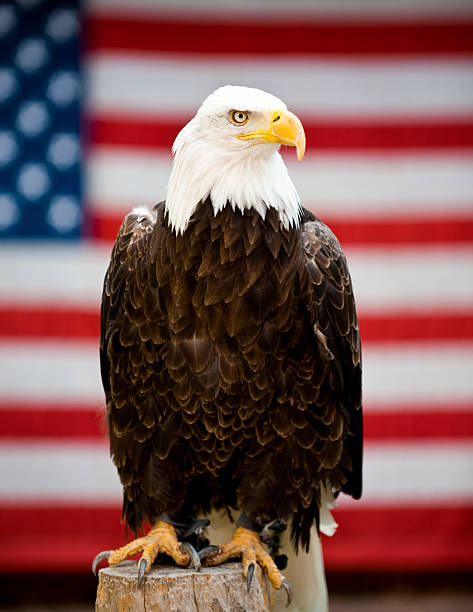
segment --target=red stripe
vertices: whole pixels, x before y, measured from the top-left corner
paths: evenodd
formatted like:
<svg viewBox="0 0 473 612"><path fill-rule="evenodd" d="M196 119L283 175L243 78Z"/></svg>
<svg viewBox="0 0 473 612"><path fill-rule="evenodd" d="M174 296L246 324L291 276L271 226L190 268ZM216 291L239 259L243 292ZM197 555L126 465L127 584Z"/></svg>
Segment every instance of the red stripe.
<svg viewBox="0 0 473 612"><path fill-rule="evenodd" d="M85 338L96 339L98 345L100 323L98 310L78 307L71 308L49 305L44 307L19 305L0 305L0 338L51 338L72 340Z"/></svg>
<svg viewBox="0 0 473 612"><path fill-rule="evenodd" d="M4 403L0 402L1 427L0 434L0 439L27 439L41 441L72 439L80 441L97 440L106 440L107 432L107 427L105 419L105 406L91 405L78 405L70 404L58 407L53 404L43 403L26 403L12 402Z"/></svg>
<svg viewBox="0 0 473 612"><path fill-rule="evenodd" d="M364 342L443 340L473 340L473 312L469 311L440 311L413 313L409 311L378 314L360 312L360 329ZM57 306L42 307L9 304L0 306L0 338L9 339L51 338L60 339L96 339L98 344L99 332L99 311L79 308L61 308Z"/></svg>
<svg viewBox="0 0 473 612"><path fill-rule="evenodd" d="M473 568L473 507L455 506L451 507L387 506L371 507L360 504L350 504L350 509L342 508L334 511L335 518L340 525L336 535L331 538L323 538L325 563L328 569L347 570L410 570L459 569Z"/></svg>
<svg viewBox="0 0 473 612"><path fill-rule="evenodd" d="M378 413L368 407L364 414L364 433L366 441L380 441L384 440L397 441L401 440L408 441L432 440L473 439L473 404L460 411L454 406L440 408L434 411L428 409L420 411L419 407L415 408L409 407L408 412L404 406L392 407L392 412L383 411Z"/></svg>
<svg viewBox="0 0 473 612"><path fill-rule="evenodd" d="M95 115L89 119L87 126L89 141L95 145L102 145L147 148L163 148L170 151L175 138L179 132L193 116L160 119L153 116L132 117L111 112L104 115Z"/></svg>
<svg viewBox="0 0 473 612"><path fill-rule="evenodd" d="M452 340L473 339L473 310L461 312L428 312L413 313L408 311L402 312L378 314L360 313L360 329L362 340L370 342L441 340Z"/></svg>
<svg viewBox="0 0 473 612"><path fill-rule="evenodd" d="M336 519L340 525L337 534L331 538L322 537L327 570L365 570L446 569L451 570L473 568L473 508L468 506L383 506L369 507L360 502L335 511ZM127 541L120 519L120 508L116 506L48 506L40 505L27 507L16 505L4 506L0 510L0 570L11 573L20 571L45 572L90 571L91 562L97 552L121 546Z"/></svg>
<svg viewBox="0 0 473 612"><path fill-rule="evenodd" d="M105 407L92 405L69 405L60 407L45 403L34 404L28 403L0 402L0 418L1 424L0 439L41 441L62 440L106 440ZM393 441L430 440L445 441L473 439L473 405L462 406L440 406L433 412L429 406L393 406L382 411L368 406L364 418L365 435L367 442L389 440Z"/></svg>
<svg viewBox="0 0 473 612"><path fill-rule="evenodd" d="M346 218L324 218L323 220L333 231L343 245L394 246L463 243L473 241L473 216L468 214L461 214L457 215L447 215L424 218L411 216L391 218L372 219Z"/></svg>
<svg viewBox="0 0 473 612"><path fill-rule="evenodd" d="M33 573L49 571L58 572L81 571L90 571L92 559L100 551L123 545L126 541L124 529L120 523L121 508L117 506L87 506L75 505L59 506L33 505L24 507L12 505L0 507L0 531L2 542L0 549L0 570L6 572L28 571Z"/></svg>
<svg viewBox="0 0 473 612"><path fill-rule="evenodd" d="M471 18L459 19L447 19L430 22L424 19L382 22L371 21L342 22L338 19L318 19L310 15L306 20L288 18L278 23L265 21L257 22L248 18L244 22L232 20L231 16L204 20L167 17L167 16L141 18L137 17L90 16L86 23L86 42L89 50L120 50L154 52L217 54L226 53L260 55L311 53L335 56L354 54L365 56L383 54L387 55L452 54L471 53L473 49L473 22Z"/></svg>
<svg viewBox="0 0 473 612"><path fill-rule="evenodd" d="M313 151L405 150L428 149L460 149L473 147L473 118L465 117L460 119L440 117L414 121L404 119L378 120L365 121L361 119L333 118L331 117L305 120L301 116L304 125L308 149ZM149 116L133 117L109 113L92 117L89 123L89 138L92 143L98 145L133 147L151 149L163 148L170 151L175 138L184 125L190 120L192 116L166 119Z"/></svg>
<svg viewBox="0 0 473 612"><path fill-rule="evenodd" d="M322 220L332 229L344 247L352 245L375 246L397 246L447 244L473 242L473 214L459 214L428 217L403 216L363 219L357 217L331 218L325 215ZM111 242L115 240L125 213L110 212L97 206L91 206L87 217L84 223L84 232L93 239ZM310 207L316 212L317 205Z"/></svg>

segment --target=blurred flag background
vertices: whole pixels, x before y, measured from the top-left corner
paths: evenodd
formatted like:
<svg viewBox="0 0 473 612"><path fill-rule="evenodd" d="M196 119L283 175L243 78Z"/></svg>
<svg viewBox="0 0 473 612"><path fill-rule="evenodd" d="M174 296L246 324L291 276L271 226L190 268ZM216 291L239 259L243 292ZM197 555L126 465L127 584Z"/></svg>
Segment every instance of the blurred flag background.
<svg viewBox="0 0 473 612"><path fill-rule="evenodd" d="M323 539L327 570L367 571L473 569L473 3L466 1L295 2L94 0L85 3L36 0L0 3L0 542L1 571L88 571L95 552L122 544L126 536L120 523L121 488L110 460L102 420L104 410L98 363L98 315L102 282L112 244L123 215L136 205L152 205L164 199L174 137L209 93L225 83L254 86L276 94L300 117L306 129L308 152L300 164L291 150L283 153L303 203L334 229L346 252L356 292L364 350L365 450L365 492L361 503L341 498L336 516L340 526L336 537Z"/></svg>

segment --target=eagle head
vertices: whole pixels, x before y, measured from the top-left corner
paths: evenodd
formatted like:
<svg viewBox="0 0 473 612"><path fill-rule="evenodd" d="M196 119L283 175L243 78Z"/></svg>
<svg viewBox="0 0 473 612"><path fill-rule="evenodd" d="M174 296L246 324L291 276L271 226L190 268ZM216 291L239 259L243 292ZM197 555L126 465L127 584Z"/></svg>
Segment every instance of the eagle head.
<svg viewBox="0 0 473 612"><path fill-rule="evenodd" d="M206 125L208 129L204 132L209 142L221 147L223 151L232 151L236 154L244 155L267 156L278 150L281 144L296 146L298 159L301 160L305 151L305 136L302 124L296 115L290 112L282 101L272 94L253 88L227 85L218 89L205 99L194 120L202 126Z"/></svg>
<svg viewBox="0 0 473 612"><path fill-rule="evenodd" d="M296 146L297 158L302 160L305 150L305 133L301 122L276 96L255 88L227 85L216 90L206 98L194 117L179 133L173 145L174 163L167 190L166 207L172 229L178 233L183 233L194 211L200 202L210 197L215 215L227 205L242 212L252 207L264 217L267 209L272 207L279 211L282 223L287 227L297 225L299 221L300 207L298 195L279 152L280 145Z"/></svg>

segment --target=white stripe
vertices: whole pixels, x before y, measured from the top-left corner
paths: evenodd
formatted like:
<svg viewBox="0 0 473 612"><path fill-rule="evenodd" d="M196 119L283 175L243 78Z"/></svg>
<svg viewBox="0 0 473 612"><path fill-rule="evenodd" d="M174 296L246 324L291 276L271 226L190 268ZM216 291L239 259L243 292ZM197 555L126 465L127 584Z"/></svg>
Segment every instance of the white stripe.
<svg viewBox="0 0 473 612"><path fill-rule="evenodd" d="M451 310L470 308L473 303L473 248L461 247L426 247L395 249L365 249L353 247L345 249L347 259L352 278L357 305L360 311L387 312L398 310L409 310L419 312L426 310L444 309Z"/></svg>
<svg viewBox="0 0 473 612"><path fill-rule="evenodd" d="M116 471L109 456L106 444L39 444L5 443L0 449L0 498L18 502L73 501L77 500L83 503L121 502L121 488ZM361 504L396 502L416 504L424 502L445 503L455 503L473 501L473 449L471 445L455 443L447 445L366 445L364 468L364 494ZM343 504L348 500L342 495Z"/></svg>
<svg viewBox="0 0 473 612"><path fill-rule="evenodd" d="M388 215L422 215L427 217L473 211L473 157L469 155L428 156L414 155L364 156L338 155L328 156L308 155L299 163L289 150L285 160L303 205L311 208L320 216L341 217L348 215L360 217L367 216L382 217ZM125 149L102 147L94 150L90 157L88 169L88 187L89 199L98 210L113 210L124 212L138 205L151 206L164 199L171 170L171 155L140 152L130 152Z"/></svg>
<svg viewBox="0 0 473 612"><path fill-rule="evenodd" d="M358 217L365 215L380 217L387 215L424 215L429 218L438 214L442 215L463 212L473 212L473 157L451 154L447 155L424 156L417 154L405 154L369 157L344 155L323 156L309 155L306 164L288 158L287 163L303 203L309 203L320 214L343 217L348 214Z"/></svg>
<svg viewBox="0 0 473 612"><path fill-rule="evenodd" d="M423 404L430 403L434 405L473 402L473 343L440 342L416 344L405 343L388 345L377 343L365 343L363 358L363 392L365 404L375 406L378 410L382 405ZM98 352L98 343L72 342L63 341L33 342L0 342L0 395L3 401L14 400L33 400L74 402L79 400L94 402L99 406L105 402L101 385Z"/></svg>
<svg viewBox="0 0 473 612"><path fill-rule="evenodd" d="M468 502L473 502L473 448L471 444L458 442L441 445L431 444L386 444L381 445L366 444L363 471L363 496L359 508L376 503L404 503L408 501L413 507L417 504L434 503L456 504ZM352 499L341 495L341 502L351 506Z"/></svg>
<svg viewBox="0 0 473 612"><path fill-rule="evenodd" d="M299 58L290 60L285 56L273 56L269 59L234 59L230 57L211 59L206 57L161 55L101 52L92 55L87 68L91 113L116 111L157 115L183 113L193 116L205 97L218 87L229 83L260 88L276 95L284 101L293 112L310 115L319 114L367 117L397 115L424 117L430 115L447 114L451 115L470 114L473 110L473 62L466 60L421 60L378 62L349 62L312 60Z"/></svg>
<svg viewBox="0 0 473 612"><path fill-rule="evenodd" d="M0 342L0 395L2 401L15 400L37 400L58 402L61 400L71 402L96 402L98 407L105 402L100 380L99 350L97 342L62 342Z"/></svg>
<svg viewBox="0 0 473 612"><path fill-rule="evenodd" d="M233 19L240 20L262 18L264 22L286 20L289 14L294 20L301 16L316 16L318 20L337 17L345 21L386 18L402 19L418 15L423 16L428 15L429 19L439 19L454 15L471 15L472 11L470 0L451 0L447 3L443 0L355 0L336 0L291 0L290 4L285 0L221 0L217 3L213 0L133 0L132 4L127 0L86 0L85 6L88 13L138 16L146 16L161 15L163 11L176 14L181 20L231 15Z"/></svg>
<svg viewBox="0 0 473 612"><path fill-rule="evenodd" d="M151 206L165 199L167 184L171 173L172 161L171 151L167 154L154 154L143 152L137 152L129 153L126 149L108 148L95 148L89 153L87 168L87 189L89 200L94 206L99 205L101 209L109 209L121 212L128 211L137 206Z"/></svg>
<svg viewBox="0 0 473 612"><path fill-rule="evenodd" d="M363 249L359 248L345 249L353 281L357 305L360 311L390 312L402 309L409 309L418 311L445 308L450 310L470 308L473 301L473 248L459 246L448 248ZM110 248L88 247L70 245L48 246L41 244L6 244L0 244L0 304L18 304L80 306L99 308L104 277L110 256Z"/></svg>
<svg viewBox="0 0 473 612"><path fill-rule="evenodd" d="M19 502L31 500L38 502L47 500L78 501L82 503L121 502L122 490L116 470L109 457L106 444L72 443L66 444L20 444L2 443L0 450L0 497L15 500Z"/></svg>
<svg viewBox="0 0 473 612"><path fill-rule="evenodd" d="M32 243L28 242L16 243L0 243L0 303L24 303L85 306L99 308L105 274L110 259L111 247L101 247L83 244Z"/></svg>
<svg viewBox="0 0 473 612"><path fill-rule="evenodd" d="M389 345L376 343L365 343L363 357L363 391L366 404L380 407L384 404L388 406L410 404L452 405L473 400L473 343L456 343L439 341L428 343L402 343Z"/></svg>

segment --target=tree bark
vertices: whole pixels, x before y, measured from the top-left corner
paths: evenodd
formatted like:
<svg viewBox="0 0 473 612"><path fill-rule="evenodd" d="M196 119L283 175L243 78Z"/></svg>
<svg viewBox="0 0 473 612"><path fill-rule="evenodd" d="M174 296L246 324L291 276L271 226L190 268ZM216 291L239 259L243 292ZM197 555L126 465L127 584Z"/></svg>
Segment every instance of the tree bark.
<svg viewBox="0 0 473 612"><path fill-rule="evenodd" d="M99 612L264 612L270 611L270 587L260 568L256 567L250 591L247 592L246 580L242 575L241 563L227 563L217 567L203 567L198 571L172 566L154 566L149 573L144 576L142 584L138 587L136 562L130 561L113 567L100 570L95 610Z"/></svg>

